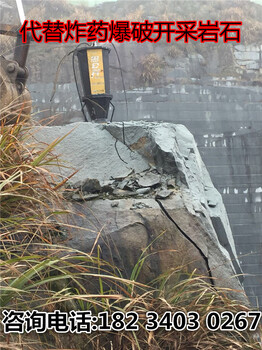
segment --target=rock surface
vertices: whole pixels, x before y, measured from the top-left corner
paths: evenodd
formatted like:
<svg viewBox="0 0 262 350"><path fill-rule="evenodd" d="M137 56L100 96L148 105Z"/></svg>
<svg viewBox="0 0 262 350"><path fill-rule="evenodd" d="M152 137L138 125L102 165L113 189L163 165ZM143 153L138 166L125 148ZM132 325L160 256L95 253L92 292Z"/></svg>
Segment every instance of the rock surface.
<svg viewBox="0 0 262 350"><path fill-rule="evenodd" d="M71 201L75 211L82 214L74 217L74 223L84 228L71 234L68 244L72 247L89 252L98 243L102 249L102 257L117 265L126 277L130 277L133 268L144 250L148 247L146 254L148 254L140 274L140 281L149 281L164 273L169 272L182 265L187 272L196 269L198 273L205 274L214 285L233 289L232 296L246 303L245 295L236 291L243 291L239 278L233 276L242 273L236 255L234 243L226 212L220 195L213 185L205 166L202 161L192 134L182 125L163 123L126 122L122 123L100 124L80 123L56 127L42 127L38 130L37 139L48 143L74 129L57 147L57 152L61 154L62 158L80 170L70 181L65 197ZM62 176L69 176L73 169L61 169ZM98 231L100 236L96 242Z"/></svg>

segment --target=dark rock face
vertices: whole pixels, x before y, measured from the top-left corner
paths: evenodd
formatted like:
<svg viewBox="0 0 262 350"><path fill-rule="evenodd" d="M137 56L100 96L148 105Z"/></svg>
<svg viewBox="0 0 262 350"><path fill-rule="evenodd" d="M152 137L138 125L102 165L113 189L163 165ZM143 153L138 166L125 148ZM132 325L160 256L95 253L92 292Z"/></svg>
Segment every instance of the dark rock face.
<svg viewBox="0 0 262 350"><path fill-rule="evenodd" d="M130 277L133 268L143 251L148 247L148 256L141 271L140 280L147 282L160 275L183 265L185 270L190 271L197 269L198 273L205 274L213 285L244 291L238 277L233 277L241 272L236 255L234 243L226 212L220 195L211 182L210 177L203 163L192 135L184 126L165 123L125 122L124 131L122 123L102 124L81 123L59 127L41 127L36 135L38 139L47 142L65 134L74 127L73 131L56 147L59 154L75 168L80 168L79 172L70 180L71 187L76 189L67 196L76 210L84 215L73 217L75 223L84 229L71 233L71 238L68 243L71 247L89 252L93 249L95 244L99 244L102 249L102 257L118 266L126 277ZM244 293L232 292L233 297L247 303ZM90 179L96 179L95 186L83 187L83 183L90 183ZM69 176L70 169L62 169L62 176ZM98 231L100 239L96 242Z"/></svg>

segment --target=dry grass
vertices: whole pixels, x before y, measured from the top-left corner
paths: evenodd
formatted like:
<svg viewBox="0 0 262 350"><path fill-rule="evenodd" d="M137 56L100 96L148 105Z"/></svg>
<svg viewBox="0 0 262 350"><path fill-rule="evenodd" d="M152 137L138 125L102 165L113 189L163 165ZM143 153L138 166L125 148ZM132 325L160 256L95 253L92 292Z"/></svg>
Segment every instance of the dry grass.
<svg viewBox="0 0 262 350"><path fill-rule="evenodd" d="M58 212L63 212L61 197L58 191L54 190L59 188L59 184L56 177L48 170L48 166L57 161L55 156L52 154L52 150L60 140L56 140L47 147L42 145L35 145L31 137L30 130L31 126L24 121L20 121L19 116L14 125L7 125L2 118L0 128L1 132L0 147L0 195L1 209L0 226L1 240L3 244L14 241L19 237L19 243L28 238L37 237L46 242L51 242L50 232L56 229L52 221Z"/></svg>

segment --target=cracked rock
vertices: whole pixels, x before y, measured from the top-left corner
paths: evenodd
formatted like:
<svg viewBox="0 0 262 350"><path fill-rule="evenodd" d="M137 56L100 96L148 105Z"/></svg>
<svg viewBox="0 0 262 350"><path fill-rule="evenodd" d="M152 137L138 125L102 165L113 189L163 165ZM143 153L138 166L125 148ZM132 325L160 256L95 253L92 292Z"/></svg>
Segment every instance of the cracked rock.
<svg viewBox="0 0 262 350"><path fill-rule="evenodd" d="M158 199L165 199L169 197L172 193L172 191L170 190L161 190L157 192L156 197Z"/></svg>
<svg viewBox="0 0 262 350"><path fill-rule="evenodd" d="M145 175L138 180L138 185L141 187L155 187L161 184L161 180L160 175L157 175L155 174L150 173Z"/></svg>
<svg viewBox="0 0 262 350"><path fill-rule="evenodd" d="M71 238L66 244L72 248L89 252L96 243L101 247L101 258L118 267L125 277L129 277L143 250L151 244L150 248L155 254L150 253L140 271L139 282L146 283L181 266L186 266L186 272L196 270L197 274L214 277L214 285L230 289L232 297L246 304L246 300L239 276L242 272L236 254L234 242L227 215L221 196L214 186L200 155L193 136L185 126L168 123L125 122L126 146L123 142L123 123L100 124L90 123L77 123L77 127L57 146L58 153L79 170L70 180L73 190L79 182L85 183L84 192L88 192L88 201L78 204L84 199L78 192L72 195L73 200L70 204L82 215L73 216L74 223L71 234ZM41 127L39 134L33 131L35 136L47 143L68 133L74 126L73 124L60 127ZM58 168L55 172L60 172L62 177L71 175L72 169ZM85 230L76 230L77 224ZM102 233L97 241L97 231ZM172 289L172 277L168 283ZM115 149L116 139L117 143L118 155ZM147 170L154 168L157 173Z"/></svg>

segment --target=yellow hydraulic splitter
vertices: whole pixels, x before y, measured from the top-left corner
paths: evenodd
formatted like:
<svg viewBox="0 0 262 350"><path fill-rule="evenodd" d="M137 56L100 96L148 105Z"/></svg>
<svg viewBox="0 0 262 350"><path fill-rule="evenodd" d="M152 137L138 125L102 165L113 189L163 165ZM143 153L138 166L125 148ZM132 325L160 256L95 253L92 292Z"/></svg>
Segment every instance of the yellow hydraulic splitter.
<svg viewBox="0 0 262 350"><path fill-rule="evenodd" d="M109 48L102 46L93 46L84 43L77 46L73 54L73 67L75 79L80 101L82 111L86 120L88 121L103 122L107 120L109 109L110 103L112 107L111 122L112 120L115 108L111 101L113 96L110 93L109 66ZM82 96L76 79L74 59L75 55L78 58L79 68L82 86ZM84 106L88 112L88 116L84 110Z"/></svg>

